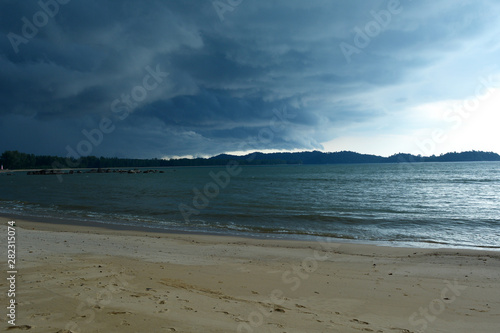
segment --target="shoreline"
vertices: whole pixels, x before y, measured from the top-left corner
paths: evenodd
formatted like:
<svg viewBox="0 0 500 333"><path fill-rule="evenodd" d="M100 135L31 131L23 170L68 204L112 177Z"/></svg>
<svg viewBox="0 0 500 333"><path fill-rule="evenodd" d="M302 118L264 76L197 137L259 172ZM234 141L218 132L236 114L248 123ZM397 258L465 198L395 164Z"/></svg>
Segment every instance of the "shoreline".
<svg viewBox="0 0 500 333"><path fill-rule="evenodd" d="M333 242L341 244L368 245L366 246L388 247L396 249L403 248L422 250L450 250L483 251L500 252L500 247L448 245L434 242L414 242L410 244L401 242L362 240L309 235L291 234L256 233L227 231L226 232L177 230L173 228L169 228L141 226L124 223L112 223L114 222L84 220L76 218L60 217L47 217L16 214L9 214L0 212L0 218L24 220L46 224L51 224L63 226L76 226L87 227L99 229L119 231L131 231L147 233L157 233L159 234L211 236L275 241L320 242Z"/></svg>
<svg viewBox="0 0 500 333"><path fill-rule="evenodd" d="M486 255L500 258L500 252L486 248L483 248L423 247L395 246L371 243L362 241L356 242L335 238L311 240L306 239L284 238L253 237L244 235L222 234L198 232L179 231L157 228L153 228L106 223L70 220L76 224L61 221L56 223L50 218L9 215L0 213L0 221L15 221L17 227L45 232L68 233L121 236L127 236L146 237L158 239L203 240L207 242L228 243L235 242L273 247L307 248L309 249L324 246L331 248L338 248L349 249L349 253L363 253L368 250L375 254L394 252L404 256L418 252L423 253L459 254L471 256L480 255ZM22 223L24 227L18 224Z"/></svg>
<svg viewBox="0 0 500 333"><path fill-rule="evenodd" d="M18 309L17 324L30 326L33 331L55 332L66 329L72 332L135 332L139 331L192 332L353 332L366 331L395 333L410 332L495 332L500 314L500 282L498 278L500 254L494 251L399 248L359 244L257 239L225 236L159 233L133 230L122 230L18 220L16 222L18 280L16 300ZM8 219L0 216L0 230L6 233Z"/></svg>

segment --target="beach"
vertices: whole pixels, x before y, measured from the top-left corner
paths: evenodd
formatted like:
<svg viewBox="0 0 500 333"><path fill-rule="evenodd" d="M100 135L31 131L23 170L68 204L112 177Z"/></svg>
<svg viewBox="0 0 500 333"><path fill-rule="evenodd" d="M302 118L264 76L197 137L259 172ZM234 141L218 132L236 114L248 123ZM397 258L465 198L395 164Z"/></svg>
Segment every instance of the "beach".
<svg viewBox="0 0 500 333"><path fill-rule="evenodd" d="M173 234L44 223L16 219L16 329L37 332L392 332L497 332L500 316L500 252L449 249L442 250L388 247L345 243L272 240L189 234ZM7 305L8 280L2 279L2 304ZM7 234L7 218L1 218L1 233ZM2 325L9 327L6 316L2 315ZM7 246L2 246L3 255Z"/></svg>

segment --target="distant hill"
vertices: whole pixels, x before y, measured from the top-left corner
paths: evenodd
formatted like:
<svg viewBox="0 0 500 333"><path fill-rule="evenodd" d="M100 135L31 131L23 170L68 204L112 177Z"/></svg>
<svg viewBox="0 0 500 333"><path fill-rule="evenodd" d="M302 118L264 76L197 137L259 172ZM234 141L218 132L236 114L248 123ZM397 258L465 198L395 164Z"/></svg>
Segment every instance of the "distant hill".
<svg viewBox="0 0 500 333"><path fill-rule="evenodd" d="M13 151L6 151L1 155L0 160L5 169L43 169L82 168L155 167L182 166L204 166L225 165L231 161L235 161L242 165L269 165L292 164L348 164L371 163L407 163L440 162L492 161L500 161L500 155L492 152L470 151L459 153L455 152L425 157L401 153L386 157L358 153L350 151L330 152L311 151L287 153L262 153L258 152L242 156L223 154L207 158L161 160L163 159L125 159L89 156L76 159L68 159L56 156L39 156Z"/></svg>
<svg viewBox="0 0 500 333"><path fill-rule="evenodd" d="M500 161L500 155L492 152L472 151L457 153L458 152L448 153L438 156L434 156L425 157L401 153L386 157L366 154L362 154L350 151L331 152L309 151L307 152L281 153L256 153L243 156L235 156L224 154L212 157L209 159L224 161L236 160L242 164L347 164L370 163L402 163L425 162L454 162L477 161Z"/></svg>
<svg viewBox="0 0 500 333"><path fill-rule="evenodd" d="M349 151L333 152L308 151L306 152L282 153L259 153L259 152L242 156L233 156L224 154L209 158L213 160L235 160L241 162L244 164L328 164L351 163L385 163L385 158L380 156L361 154Z"/></svg>

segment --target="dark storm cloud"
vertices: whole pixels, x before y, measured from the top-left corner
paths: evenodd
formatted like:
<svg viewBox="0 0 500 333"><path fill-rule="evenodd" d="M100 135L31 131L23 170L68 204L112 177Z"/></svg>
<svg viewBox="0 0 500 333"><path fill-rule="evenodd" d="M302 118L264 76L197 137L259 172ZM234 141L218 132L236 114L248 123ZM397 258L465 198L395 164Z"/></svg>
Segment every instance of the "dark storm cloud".
<svg viewBox="0 0 500 333"><path fill-rule="evenodd" d="M74 149L85 137L81 132L98 128L103 118L112 120L113 130L91 149L94 155L152 157L183 155L213 154L241 149L319 149L322 143L336 137L336 128L369 122L389 111L399 111L416 104L455 97L470 90L467 84L457 84L477 75L478 70L493 63L497 57L495 36L498 7L494 2L450 1L434 2L388 1L242 1L230 8L226 1L82 1L43 0L39 1L3 1L1 5L0 39L0 150L17 149L28 152L66 155L68 145ZM428 84L424 73L440 63L450 63L454 53L470 48L471 58L479 54L483 57L463 70L459 63L444 67L440 77L455 76L446 85ZM370 22L377 22L373 13L382 18L380 31L364 45L356 44L356 28L365 29ZM347 56L340 46L343 42L358 50ZM155 82L151 70L169 74ZM116 100L120 101L121 113L112 108ZM271 138L263 139L262 132L272 133ZM286 109L287 118L275 116Z"/></svg>

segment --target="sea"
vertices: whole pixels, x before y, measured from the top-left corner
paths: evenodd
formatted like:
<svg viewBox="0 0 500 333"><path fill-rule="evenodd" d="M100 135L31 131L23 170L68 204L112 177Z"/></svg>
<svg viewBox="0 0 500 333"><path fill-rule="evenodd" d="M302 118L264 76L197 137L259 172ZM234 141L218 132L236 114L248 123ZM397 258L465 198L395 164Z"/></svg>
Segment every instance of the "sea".
<svg viewBox="0 0 500 333"><path fill-rule="evenodd" d="M163 173L87 173L88 169L71 175L29 175L25 172L16 172L11 176L0 174L0 215L35 218L57 223L100 224L117 228L134 228L170 232L196 233L278 239L325 240L423 248L466 248L500 250L500 162L433 163L243 166L235 164L213 167L179 167L159 168Z"/></svg>

